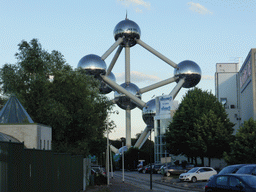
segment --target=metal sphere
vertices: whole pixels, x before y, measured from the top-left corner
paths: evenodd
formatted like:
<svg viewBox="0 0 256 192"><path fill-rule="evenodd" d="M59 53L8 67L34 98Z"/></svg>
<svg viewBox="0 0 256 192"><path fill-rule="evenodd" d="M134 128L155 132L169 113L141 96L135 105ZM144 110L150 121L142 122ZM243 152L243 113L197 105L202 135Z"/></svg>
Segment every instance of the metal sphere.
<svg viewBox="0 0 256 192"><path fill-rule="evenodd" d="M89 54L80 59L79 63L78 64L78 68L80 67L85 70L89 75L93 75L98 76L101 74L105 75L104 74L106 73L106 69L107 67L105 61L101 59L102 58L98 56L93 54Z"/></svg>
<svg viewBox="0 0 256 192"><path fill-rule="evenodd" d="M151 99L153 100L148 101L146 105L147 106L143 108L142 113L142 117L144 121L148 126L153 127L154 127L154 117L156 114L156 108L155 99Z"/></svg>
<svg viewBox="0 0 256 192"><path fill-rule="evenodd" d="M100 93L105 94L107 94L111 92L112 91L114 90L107 84L103 81L101 81L100 89ZM107 77L113 81L116 82L116 80L115 75L111 72Z"/></svg>
<svg viewBox="0 0 256 192"><path fill-rule="evenodd" d="M114 94L116 104L122 109L127 110L125 109L129 109L131 110L137 107L137 105L128 97L124 94L122 93L118 93L117 90ZM128 84L124 83L120 85L122 87L140 99L141 99L141 94L138 93L139 89L135 84L131 83Z"/></svg>
<svg viewBox="0 0 256 192"><path fill-rule="evenodd" d="M185 82L183 85L184 88L190 88L195 86L200 82L201 78L201 70L199 66L194 62L189 60L184 60L186 61L183 61L178 64L178 68L175 69L174 74L174 75L179 77L180 79L185 77ZM178 79L176 82L177 82L180 80Z"/></svg>
<svg viewBox="0 0 256 192"><path fill-rule="evenodd" d="M141 32L139 27L135 22L128 19L125 19L117 24L114 30L114 37L116 41L119 37L124 37L124 39L121 45L124 46L131 47L135 45L136 43L135 38L140 39Z"/></svg>

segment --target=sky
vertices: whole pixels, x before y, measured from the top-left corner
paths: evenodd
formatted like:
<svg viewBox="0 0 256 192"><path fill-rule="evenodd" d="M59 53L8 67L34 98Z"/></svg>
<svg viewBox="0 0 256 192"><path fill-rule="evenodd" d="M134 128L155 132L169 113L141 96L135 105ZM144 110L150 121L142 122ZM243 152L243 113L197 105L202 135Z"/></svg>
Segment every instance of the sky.
<svg viewBox="0 0 256 192"><path fill-rule="evenodd" d="M214 77L216 69L216 63L236 62L241 61L240 66L252 47L256 48L256 0L250 0L160 0L76 0L72 1L64 0L0 0L0 67L7 63L14 65L17 61L14 55L18 50L18 45L22 40L29 41L36 37L44 49L49 52L56 50L62 53L67 62L75 69L80 59L89 54L94 54L101 56L115 43L113 32L116 25L127 17L139 25L141 32L141 40L177 64L185 60L192 60L200 66L202 73L202 77L197 87L215 94L215 86ZM139 45L135 45L130 49L131 82L141 88L174 76L174 69L169 65ZM120 113L110 113L109 119L114 121L117 127L109 135L110 139L118 139L125 136L125 111L116 106L112 109ZM146 125L142 119L142 113L140 109L136 108L131 111L132 138L145 129ZM142 100L146 102L157 96L169 94L177 83L172 83L163 87L153 90L142 95ZM112 71L115 75L118 84L124 83L125 62L123 50ZM180 102L188 89L182 88L175 99ZM108 67L113 57L115 50L105 61ZM114 99L114 92L106 95L110 99Z"/></svg>

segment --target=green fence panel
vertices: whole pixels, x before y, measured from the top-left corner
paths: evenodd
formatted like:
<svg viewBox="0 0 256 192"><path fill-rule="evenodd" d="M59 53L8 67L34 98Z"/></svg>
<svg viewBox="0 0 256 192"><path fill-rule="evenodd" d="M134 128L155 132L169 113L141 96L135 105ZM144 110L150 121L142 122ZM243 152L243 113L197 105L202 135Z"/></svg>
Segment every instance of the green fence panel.
<svg viewBox="0 0 256 192"><path fill-rule="evenodd" d="M3 192L7 192L8 190L8 184L7 180L8 181L7 177L8 169L8 159L9 151L8 153L9 147L9 143L4 142L0 142L0 191Z"/></svg>
<svg viewBox="0 0 256 192"><path fill-rule="evenodd" d="M8 182L8 192L22 192L22 183L23 179L22 175L23 169L23 154L24 144L20 143L10 143L9 145L8 154L9 152L8 159L8 178L7 176Z"/></svg>
<svg viewBox="0 0 256 192"><path fill-rule="evenodd" d="M83 156L72 156L69 154L57 154L50 151L31 149L24 149L24 144L22 143L0 142L0 192L29 192L33 191L38 192L75 192L79 191L83 189Z"/></svg>
<svg viewBox="0 0 256 192"><path fill-rule="evenodd" d="M77 191L82 191L83 189L83 157L81 156L72 156L72 159L71 164L72 162L71 168L72 166L71 173L71 183L72 191L76 192Z"/></svg>
<svg viewBox="0 0 256 192"><path fill-rule="evenodd" d="M56 191L59 192L69 192L71 191L70 186L70 181L71 159L71 155L69 154L54 154L55 158L54 156L55 171L55 174L54 178L56 181L57 186Z"/></svg>

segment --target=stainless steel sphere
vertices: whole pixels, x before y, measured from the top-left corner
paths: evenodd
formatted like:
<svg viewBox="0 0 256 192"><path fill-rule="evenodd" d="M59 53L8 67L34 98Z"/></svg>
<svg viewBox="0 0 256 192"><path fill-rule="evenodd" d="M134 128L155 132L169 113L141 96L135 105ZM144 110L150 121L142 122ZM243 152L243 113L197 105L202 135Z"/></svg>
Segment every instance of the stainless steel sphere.
<svg viewBox="0 0 256 192"><path fill-rule="evenodd" d="M107 94L111 92L112 91L114 90L107 84L103 81L101 81L100 89L100 93L105 94ZM116 82L116 80L115 75L111 72L107 77L113 81Z"/></svg>
<svg viewBox="0 0 256 192"><path fill-rule="evenodd" d="M119 93L116 91L114 94L115 101L118 106L122 109L126 110L127 109L133 109L138 106L128 97L125 94ZM139 89L135 84L131 83L128 84L124 83L120 85L122 87L140 99L141 99L141 94L138 93Z"/></svg>
<svg viewBox="0 0 256 192"><path fill-rule="evenodd" d="M147 106L143 108L142 111L142 117L144 121L148 126L153 127L154 127L154 117L156 114L156 108L155 99L151 99L153 100L148 101L146 105Z"/></svg>
<svg viewBox="0 0 256 192"><path fill-rule="evenodd" d="M98 76L101 74L103 74L103 76L106 72L106 65L105 61L102 60L101 57L98 56L93 54L89 54L80 59L79 63L78 64L78 68L80 68L80 67L85 70L88 74Z"/></svg>
<svg viewBox="0 0 256 192"><path fill-rule="evenodd" d="M140 39L141 32L139 27L135 22L128 19L125 19L117 24L114 30L114 37L116 41L119 37L124 37L123 43L120 45L125 46L131 47L134 46L136 43L135 38Z"/></svg>
<svg viewBox="0 0 256 192"><path fill-rule="evenodd" d="M199 66L194 62L189 60L184 60L186 61L183 61L178 64L178 68L175 69L174 74L174 75L179 77L180 79L185 77L185 82L183 85L184 88L190 88L195 86L200 82L201 78L201 70ZM180 80L178 79L176 82L177 82Z"/></svg>

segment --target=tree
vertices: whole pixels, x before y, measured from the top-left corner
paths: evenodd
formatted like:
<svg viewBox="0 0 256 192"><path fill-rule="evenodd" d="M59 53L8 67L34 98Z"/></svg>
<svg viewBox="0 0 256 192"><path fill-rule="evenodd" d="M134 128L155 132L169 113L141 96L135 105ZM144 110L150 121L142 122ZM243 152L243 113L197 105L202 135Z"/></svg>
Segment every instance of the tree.
<svg viewBox="0 0 256 192"><path fill-rule="evenodd" d="M233 125L228 118L224 108L214 95L206 91L202 91L202 90L198 88L193 89L188 91L185 96L184 96L178 109L174 115L173 119L169 126L165 136L166 136L167 149L169 150L171 154L178 155L184 155L188 157L196 160L197 157L200 157L203 162L203 157L213 158L212 157L220 158L225 150L229 150L229 142L232 137L233 129Z"/></svg>
<svg viewBox="0 0 256 192"><path fill-rule="evenodd" d="M238 164L243 163L241 164L248 163L246 164L255 163L256 155L255 141L256 139L256 121L254 121L251 117L248 121L244 121L244 122L243 126L241 126L235 136L235 140L231 143L231 149L230 153L226 152L224 156L225 161L229 164Z"/></svg>
<svg viewBox="0 0 256 192"><path fill-rule="evenodd" d="M43 49L37 39L32 39L29 43L23 40L19 45L19 52L15 54L18 61L17 64L6 64L1 70L2 87L5 94L14 93L18 98L32 118L35 122L45 124L52 127L53 135L53 150L60 152L69 152L73 154L81 154L86 155L90 153L95 154L95 143L102 143L106 126L107 110L111 109L111 105L107 98L99 93L99 81L90 76L86 75L84 70L79 69L73 70L66 62L62 54L57 51L53 51L49 53Z"/></svg>

